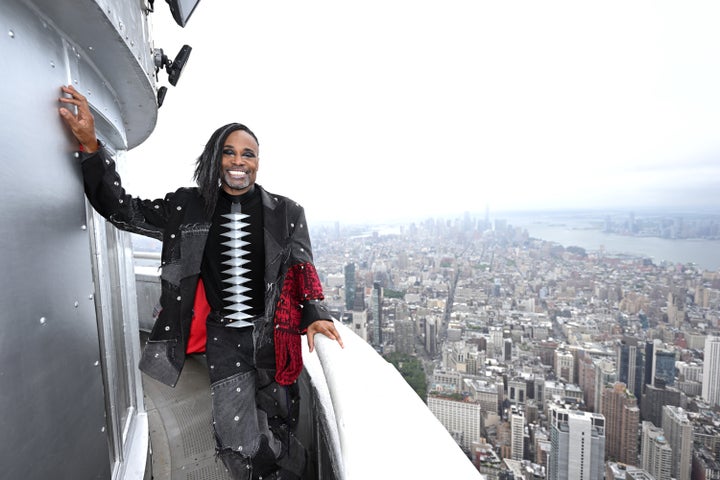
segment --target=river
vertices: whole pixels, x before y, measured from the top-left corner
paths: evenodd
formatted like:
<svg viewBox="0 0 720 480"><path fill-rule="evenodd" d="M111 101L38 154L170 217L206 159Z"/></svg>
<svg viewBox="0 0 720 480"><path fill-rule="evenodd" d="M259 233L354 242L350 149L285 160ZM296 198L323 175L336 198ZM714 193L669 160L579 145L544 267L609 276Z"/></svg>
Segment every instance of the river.
<svg viewBox="0 0 720 480"><path fill-rule="evenodd" d="M589 251L597 251L601 249L608 253L621 253L649 258L657 264L663 261L674 263L693 263L703 270L720 271L720 240L690 239L667 239L655 237L627 236L603 232L599 229L579 220L567 220L519 217L507 219L512 226L525 228L531 237L558 243L564 246L577 246Z"/></svg>

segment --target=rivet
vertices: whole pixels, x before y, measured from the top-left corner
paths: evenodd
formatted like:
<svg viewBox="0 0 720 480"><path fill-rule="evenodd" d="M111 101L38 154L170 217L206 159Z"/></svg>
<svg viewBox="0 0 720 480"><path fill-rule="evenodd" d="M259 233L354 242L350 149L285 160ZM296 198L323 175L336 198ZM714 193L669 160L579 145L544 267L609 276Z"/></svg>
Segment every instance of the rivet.
<svg viewBox="0 0 720 480"><path fill-rule="evenodd" d="M177 296L177 301L180 301L181 300L181 296Z"/></svg>
<svg viewBox="0 0 720 480"><path fill-rule="evenodd" d="M239 421L240 417L239 419L239 416L235 416L234 419L235 421Z"/></svg>
<svg viewBox="0 0 720 480"><path fill-rule="evenodd" d="M179 211L182 210L182 206L177 206L177 210Z"/></svg>
<svg viewBox="0 0 720 480"><path fill-rule="evenodd" d="M212 366L211 364L210 369L214 369L215 368L213 364Z"/></svg>
<svg viewBox="0 0 720 480"><path fill-rule="evenodd" d="M174 239L175 238L175 234L171 234L170 237L170 238Z"/></svg>
<svg viewBox="0 0 720 480"><path fill-rule="evenodd" d="M241 447L240 445L238 448L238 451L242 451L243 449L242 445Z"/></svg>
<svg viewBox="0 0 720 480"><path fill-rule="evenodd" d="M74 155L75 158L79 158L80 156L79 152L75 152Z"/></svg>
<svg viewBox="0 0 720 480"><path fill-rule="evenodd" d="M77 301L74 302L74 307L77 308L79 306L79 302Z"/></svg>
<svg viewBox="0 0 720 480"><path fill-rule="evenodd" d="M95 49L91 46L90 46L87 48L91 51Z"/></svg>
<svg viewBox="0 0 720 480"><path fill-rule="evenodd" d="M9 29L8 34L10 37L11 38L15 38L15 34L13 30L10 30Z"/></svg>
<svg viewBox="0 0 720 480"><path fill-rule="evenodd" d="M119 199L119 203L122 204L124 203L124 200L123 199Z"/></svg>
<svg viewBox="0 0 720 480"><path fill-rule="evenodd" d="M156 353L154 356L154 358L159 358L160 354L159 356L159 353Z"/></svg>
<svg viewBox="0 0 720 480"><path fill-rule="evenodd" d="M156 204L154 207L155 209L159 209L159 205Z"/></svg>
<svg viewBox="0 0 720 480"><path fill-rule="evenodd" d="M108 164L110 164L110 160L108 159L106 159L106 164L110 165Z"/></svg>
<svg viewBox="0 0 720 480"><path fill-rule="evenodd" d="M240 362L236 362L236 366L239 367L241 366L241 363Z"/></svg>
<svg viewBox="0 0 720 480"><path fill-rule="evenodd" d="M213 340L216 341L217 341L217 337L214 337Z"/></svg>
<svg viewBox="0 0 720 480"><path fill-rule="evenodd" d="M294 228L294 223L292 223L290 224L291 228Z"/></svg>
<svg viewBox="0 0 720 480"><path fill-rule="evenodd" d="M94 296L93 294L90 294L88 297L89 300L93 300Z"/></svg>
<svg viewBox="0 0 720 480"><path fill-rule="evenodd" d="M105 432L105 427L104 426L102 427L101 428L100 430L102 434L103 433Z"/></svg>
<svg viewBox="0 0 720 480"><path fill-rule="evenodd" d="M40 324L42 325L46 324L46 319L45 317L41 317L40 320Z"/></svg>
<svg viewBox="0 0 720 480"><path fill-rule="evenodd" d="M304 247L303 249L301 246L300 251L304 252Z"/></svg>
<svg viewBox="0 0 720 480"><path fill-rule="evenodd" d="M99 361L95 361L94 364L94 366L97 366L95 367L99 366Z"/></svg>
<svg viewBox="0 0 720 480"><path fill-rule="evenodd" d="M115 181L114 184L114 186L119 186L119 182L117 181Z"/></svg>
<svg viewBox="0 0 720 480"><path fill-rule="evenodd" d="M165 331L169 331L170 330L170 326L165 326Z"/></svg>
<svg viewBox="0 0 720 480"><path fill-rule="evenodd" d="M237 387L236 390L237 392L241 392L241 388L239 387Z"/></svg>
<svg viewBox="0 0 720 480"><path fill-rule="evenodd" d="M87 230L87 226L86 225L82 225L81 228L81 230Z"/></svg>
<svg viewBox="0 0 720 480"><path fill-rule="evenodd" d="M277 392L277 388L273 388L273 393L276 393Z"/></svg>

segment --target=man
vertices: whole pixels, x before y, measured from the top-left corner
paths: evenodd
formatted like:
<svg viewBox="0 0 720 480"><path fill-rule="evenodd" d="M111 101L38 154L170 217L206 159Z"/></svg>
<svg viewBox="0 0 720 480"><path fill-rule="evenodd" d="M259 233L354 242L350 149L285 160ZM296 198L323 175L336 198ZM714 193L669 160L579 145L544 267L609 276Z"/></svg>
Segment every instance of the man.
<svg viewBox="0 0 720 480"><path fill-rule="evenodd" d="M162 240L161 310L144 349L139 368L150 376L171 386L176 384L187 354L206 352L213 403L213 418L218 454L235 479L299 479L305 467L305 449L292 434L298 421L299 401L297 378L302 368L300 335L306 332L310 352L314 347L314 334L321 333L343 344L323 303L322 289L313 264L309 237L302 207L282 196L271 194L255 183L259 162L259 143L253 132L242 124L227 124L214 132L197 161L195 173L197 188L181 188L159 200L141 200L125 193L114 163L96 137L94 122L86 98L69 85L61 90L69 96L58 99L64 106L77 106L77 115L62 107L58 111L79 143L86 196L97 211L119 228Z"/></svg>

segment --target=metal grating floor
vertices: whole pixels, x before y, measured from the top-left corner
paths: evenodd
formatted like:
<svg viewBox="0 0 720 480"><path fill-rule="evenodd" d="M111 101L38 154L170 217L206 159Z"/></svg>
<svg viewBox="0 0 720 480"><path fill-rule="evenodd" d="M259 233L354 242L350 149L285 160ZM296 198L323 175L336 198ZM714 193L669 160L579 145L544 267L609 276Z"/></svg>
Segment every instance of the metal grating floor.
<svg viewBox="0 0 720 480"><path fill-rule="evenodd" d="M210 389L206 364L203 356L192 356L187 359L177 386L172 388L143 375L146 409L148 413L152 450L153 472L153 480L231 480L221 461L215 459L215 443L212 430Z"/></svg>

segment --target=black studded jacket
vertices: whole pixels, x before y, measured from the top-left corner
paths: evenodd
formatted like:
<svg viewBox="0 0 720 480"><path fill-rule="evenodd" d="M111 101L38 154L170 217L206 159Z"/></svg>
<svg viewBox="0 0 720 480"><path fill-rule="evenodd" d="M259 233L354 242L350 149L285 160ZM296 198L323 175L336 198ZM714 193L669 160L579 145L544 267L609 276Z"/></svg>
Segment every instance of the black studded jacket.
<svg viewBox="0 0 720 480"><path fill-rule="evenodd" d="M81 154L85 193L95 210L118 228L162 240L161 305L162 309L154 325L140 362L140 369L152 377L170 386L176 384L185 361L195 298L205 245L211 222L197 188L180 188L161 199L145 200L131 196L125 192L113 160L103 147L93 154ZM257 184L261 193L264 212L265 270L265 318L274 319L286 275L291 266L312 264L312 251L303 208L288 198L270 193ZM317 292L310 296L298 290L295 303L302 312L298 335L313 321L332 319ZM273 322L267 321L263 332L256 333L256 351L264 344L273 343Z"/></svg>

